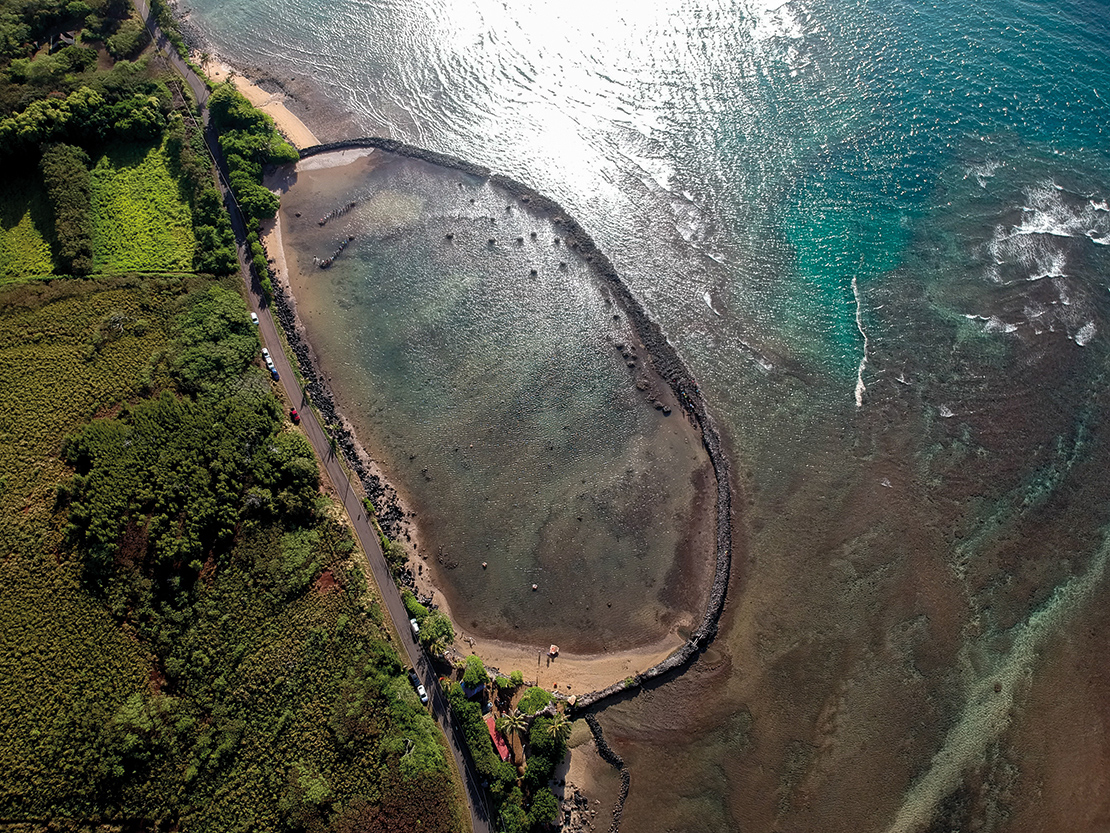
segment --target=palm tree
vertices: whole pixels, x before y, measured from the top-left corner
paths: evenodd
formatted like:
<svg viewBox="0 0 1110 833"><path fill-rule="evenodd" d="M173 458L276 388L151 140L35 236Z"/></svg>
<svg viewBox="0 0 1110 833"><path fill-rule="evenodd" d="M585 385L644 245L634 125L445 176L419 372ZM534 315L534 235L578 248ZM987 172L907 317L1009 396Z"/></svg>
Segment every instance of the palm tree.
<svg viewBox="0 0 1110 833"><path fill-rule="evenodd" d="M516 746L512 739L519 740L520 735L525 729L527 725L527 720L525 715L518 709L514 709L513 712L505 714L498 720L497 725L498 729L502 731L510 733L510 749L514 763L516 760Z"/></svg>
<svg viewBox="0 0 1110 833"><path fill-rule="evenodd" d="M552 737L564 743L571 730L571 723L563 712L557 711L553 717L548 727L548 731Z"/></svg>

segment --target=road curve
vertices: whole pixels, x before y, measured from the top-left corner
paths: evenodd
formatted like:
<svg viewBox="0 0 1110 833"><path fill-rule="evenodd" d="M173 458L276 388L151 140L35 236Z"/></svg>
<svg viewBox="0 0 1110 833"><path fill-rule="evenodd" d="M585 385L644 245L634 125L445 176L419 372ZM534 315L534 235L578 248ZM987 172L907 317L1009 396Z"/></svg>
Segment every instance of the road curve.
<svg viewBox="0 0 1110 833"><path fill-rule="evenodd" d="M246 246L246 227L241 213L226 185L227 171L215 133L208 125L207 101L209 94L207 85L178 54L152 17L147 0L134 0L135 5L158 49L168 57L170 63L191 89L201 109L206 143L219 171L219 186L229 211L236 238L240 274L247 289L249 308L259 314L259 331L263 344L268 347L286 395L301 416L301 429L309 441L343 503L382 597L386 611L400 637L401 648L427 690L431 712L442 728L463 780L474 833L492 833L493 825L485 795L468 753L462 733L452 715L434 669L426 653L416 641L408 624L409 619L381 548L379 539L368 518L357 490L353 487L327 435L299 386L258 281L251 273L249 252Z"/></svg>

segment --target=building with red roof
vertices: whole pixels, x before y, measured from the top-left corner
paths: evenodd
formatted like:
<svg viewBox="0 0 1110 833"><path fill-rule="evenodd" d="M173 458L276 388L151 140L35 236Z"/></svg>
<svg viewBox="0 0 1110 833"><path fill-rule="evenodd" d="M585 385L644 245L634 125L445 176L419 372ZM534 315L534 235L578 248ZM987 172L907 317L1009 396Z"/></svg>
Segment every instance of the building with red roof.
<svg viewBox="0 0 1110 833"><path fill-rule="evenodd" d="M502 761L507 761L510 754L509 748L501 732L496 728L494 716L491 714L485 717L485 721L495 748L499 755Z"/></svg>

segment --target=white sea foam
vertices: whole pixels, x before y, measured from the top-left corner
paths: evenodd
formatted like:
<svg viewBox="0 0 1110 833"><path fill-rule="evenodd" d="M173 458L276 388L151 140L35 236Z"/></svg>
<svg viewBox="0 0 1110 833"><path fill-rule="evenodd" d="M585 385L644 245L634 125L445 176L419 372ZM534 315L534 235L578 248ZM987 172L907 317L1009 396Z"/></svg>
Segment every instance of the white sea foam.
<svg viewBox="0 0 1110 833"><path fill-rule="evenodd" d="M866 388L863 378L863 374L866 367L869 343L867 334L864 329L862 319L862 307L857 278L853 277L851 286L856 305L856 312L855 316L857 327L863 339L863 350L857 373L857 380L854 393L857 408L862 407L863 398Z"/></svg>
<svg viewBox="0 0 1110 833"><path fill-rule="evenodd" d="M1029 276L1028 280L1039 280L1043 278L1060 278L1066 275L1065 268L1067 264L1067 258L1062 250L1049 250L1036 252L1033 256L1035 264L1034 270Z"/></svg>
<svg viewBox="0 0 1110 833"><path fill-rule="evenodd" d="M983 315L965 314L965 318L969 320L982 322L984 332L991 333L1013 333L1018 329L1017 325L1012 323L1006 322L994 315L987 316Z"/></svg>
<svg viewBox="0 0 1110 833"><path fill-rule="evenodd" d="M1080 346L1087 346L1097 333L1097 329L1094 322L1090 321L1080 328L1074 337L1075 343Z"/></svg>
<svg viewBox="0 0 1110 833"><path fill-rule="evenodd" d="M977 165L971 165L965 170L964 179L974 176L981 188L986 188L986 180L993 177L995 173L999 168L1003 167L1004 163L996 160L989 160Z"/></svg>
<svg viewBox="0 0 1110 833"><path fill-rule="evenodd" d="M1058 184L1049 181L1026 190L1026 204L1022 209L1022 223L1013 229L1012 234L1019 235L1043 234L1071 238L1085 237L1100 245L1110 245L1110 213L1105 200L1088 199L1085 203L1074 206L1069 205L1064 196L1065 192Z"/></svg>
<svg viewBox="0 0 1110 833"><path fill-rule="evenodd" d="M955 416L955 412L951 408L946 405L942 405L938 407L938 412L941 417L946 419Z"/></svg>
<svg viewBox="0 0 1110 833"><path fill-rule="evenodd" d="M706 290L703 294L703 299L706 305L713 313L719 317L721 317L721 313L713 306L712 299L710 291Z"/></svg>

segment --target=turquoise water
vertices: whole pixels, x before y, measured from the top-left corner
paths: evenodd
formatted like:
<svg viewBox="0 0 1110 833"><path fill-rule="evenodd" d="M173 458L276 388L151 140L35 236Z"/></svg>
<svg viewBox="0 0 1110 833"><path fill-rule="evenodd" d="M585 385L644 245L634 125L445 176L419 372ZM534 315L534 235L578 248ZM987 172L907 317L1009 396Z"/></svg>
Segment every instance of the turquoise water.
<svg viewBox="0 0 1110 833"><path fill-rule="evenodd" d="M1106 411L1110 289L1110 18L1102 2L655 2L649 3L341 2L192 2L196 21L225 53L313 79L370 132L384 133L489 165L556 197L593 234L693 368L730 440L744 506L737 543L743 557L722 638L685 678L602 715L634 773L626 829L731 830L1096 829L1110 811L1096 774L1110 761L1088 742L1083 715L1106 707L1092 656L1108 649L1095 599L1106 596L1100 561L1108 512ZM1074 803L1053 800L1066 754L1082 759L1067 775L1094 805L1085 821ZM996 693L1005 709L986 708Z"/></svg>

